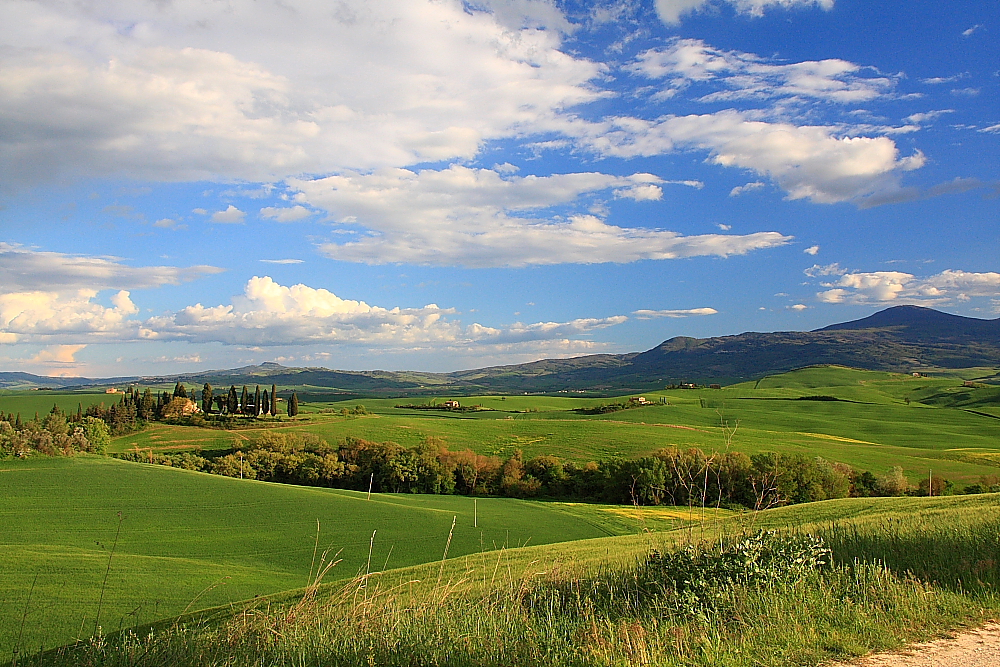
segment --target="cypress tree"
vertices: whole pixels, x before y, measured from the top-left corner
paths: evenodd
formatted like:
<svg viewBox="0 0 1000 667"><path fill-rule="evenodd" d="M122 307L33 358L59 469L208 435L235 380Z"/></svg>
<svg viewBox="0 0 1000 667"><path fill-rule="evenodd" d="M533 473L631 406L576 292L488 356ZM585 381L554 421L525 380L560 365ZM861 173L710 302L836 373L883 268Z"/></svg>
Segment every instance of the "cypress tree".
<svg viewBox="0 0 1000 667"><path fill-rule="evenodd" d="M78 410L76 418L77 423L82 421L83 411L82 406L82 402L81 402L79 403L78 404Z"/></svg>
<svg viewBox="0 0 1000 667"><path fill-rule="evenodd" d="M255 390L254 409L253 416L257 416L262 413L261 404L261 390L258 384Z"/></svg>
<svg viewBox="0 0 1000 667"><path fill-rule="evenodd" d="M270 402L270 412L271 416L277 416L277 400L276 385L272 383Z"/></svg>
<svg viewBox="0 0 1000 667"><path fill-rule="evenodd" d="M288 402L287 413L289 417L297 416L298 412L298 402L297 395L294 390Z"/></svg>
<svg viewBox="0 0 1000 667"><path fill-rule="evenodd" d="M18 412L16 416L16 419L14 425L15 429L20 430L21 430L23 426L21 416L19 412Z"/></svg>
<svg viewBox="0 0 1000 667"><path fill-rule="evenodd" d="M265 389L263 392L261 406L261 414L268 415L270 411L270 397L268 391Z"/></svg>
<svg viewBox="0 0 1000 667"><path fill-rule="evenodd" d="M240 400L240 410L242 414L247 415L249 414L249 393L247 387L244 385L242 389L242 392Z"/></svg>
<svg viewBox="0 0 1000 667"><path fill-rule="evenodd" d="M213 398L213 389L210 383L206 382L203 387L201 397L202 405L202 409L205 414L208 414L212 412Z"/></svg>
<svg viewBox="0 0 1000 667"><path fill-rule="evenodd" d="M227 411L229 414L233 414L237 413L238 409L238 399L235 387L234 385L231 385L228 396L227 407Z"/></svg>

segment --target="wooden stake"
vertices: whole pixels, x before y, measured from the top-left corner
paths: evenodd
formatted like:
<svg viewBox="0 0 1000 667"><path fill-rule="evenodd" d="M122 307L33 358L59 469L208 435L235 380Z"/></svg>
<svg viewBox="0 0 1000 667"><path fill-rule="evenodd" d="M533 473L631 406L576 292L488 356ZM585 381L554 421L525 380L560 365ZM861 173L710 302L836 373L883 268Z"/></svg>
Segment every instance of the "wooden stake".
<svg viewBox="0 0 1000 667"><path fill-rule="evenodd" d="M474 498L474 526L478 528L478 500Z"/></svg>
<svg viewBox="0 0 1000 667"><path fill-rule="evenodd" d="M374 473L372 473L371 476L370 480L370 484L368 492L367 500L370 500L371 492L372 494L373 481Z"/></svg>

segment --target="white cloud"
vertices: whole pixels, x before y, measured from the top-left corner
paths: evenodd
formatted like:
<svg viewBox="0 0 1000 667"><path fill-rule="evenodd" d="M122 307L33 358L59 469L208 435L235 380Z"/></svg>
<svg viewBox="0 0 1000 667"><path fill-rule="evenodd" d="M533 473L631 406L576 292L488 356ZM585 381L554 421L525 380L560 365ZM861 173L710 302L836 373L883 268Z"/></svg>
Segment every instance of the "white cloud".
<svg viewBox="0 0 1000 667"><path fill-rule="evenodd" d="M791 310L797 311L801 311L809 308L804 304L794 304L794 305L787 307Z"/></svg>
<svg viewBox="0 0 1000 667"><path fill-rule="evenodd" d="M762 16L765 10L776 7L785 9L816 6L829 11L834 5L834 0L720 0L731 5L737 12L754 16ZM656 10L661 20L668 24L675 24L680 22L682 16L695 12L711 4L711 0L656 0Z"/></svg>
<svg viewBox="0 0 1000 667"><path fill-rule="evenodd" d="M381 170L368 175L348 174L307 181L290 181L302 200L329 211L333 218L370 230L344 242L321 244L321 252L334 259L374 264L397 263L486 267L568 263L632 262L642 259L665 259L708 255L727 256L785 244L791 239L773 231L742 236L717 234L686 237L668 230L616 227L593 215L572 214L567 217L540 214L553 206L576 203L579 198L609 189L638 200L654 198L663 181L654 175L640 173L625 177L596 173L561 174L544 177L504 177L492 170L453 166L443 170Z"/></svg>
<svg viewBox="0 0 1000 667"><path fill-rule="evenodd" d="M165 229L182 230L187 228L187 225L180 223L175 220L166 218L155 221L153 224L154 227Z"/></svg>
<svg viewBox="0 0 1000 667"><path fill-rule="evenodd" d="M301 264L305 260L297 259L279 259L275 260L269 259L262 259L258 261L265 263L286 265L297 264Z"/></svg>
<svg viewBox="0 0 1000 667"><path fill-rule="evenodd" d="M926 112L912 114L905 119L911 123L917 124L934 122L938 118L943 115L951 113L954 113L955 109L943 109L941 110L934 110Z"/></svg>
<svg viewBox="0 0 1000 667"><path fill-rule="evenodd" d="M0 122L6 129L0 142L0 182L47 180L59 175L123 175L154 180L238 179L269 183L290 175L373 168L473 157L485 141L523 135L561 115L564 109L605 95L591 83L602 73L602 65L560 50L562 35L574 28L553 3L539 0L491 0L469 4L456 0L343 0L334 4L312 0L291 0L279 3L220 4L199 2L3 3L0 15L0 34L6 46L0 61Z"/></svg>
<svg viewBox="0 0 1000 667"><path fill-rule="evenodd" d="M789 199L807 199L819 203L854 201L858 203L877 193L898 189L899 173L922 167L926 158L918 151L910 157L900 157L895 143L889 137L839 136L838 128L822 126L799 126L786 122L755 121L749 113L727 110L711 114L666 117L656 121L644 121L632 118L611 119L598 123L580 123L570 128L578 133L578 141L605 156L628 157L657 155L681 148L707 150L716 164L750 170L773 179L787 192Z"/></svg>
<svg viewBox="0 0 1000 667"><path fill-rule="evenodd" d="M103 340L112 341L134 339L138 329L137 322L129 320L129 316L138 312L127 291L121 291L112 297L113 307L108 308L94 301L98 293L92 290L80 290L73 292L38 291L0 293L0 330L6 342L32 342L56 340L71 342L77 340L98 341Z"/></svg>
<svg viewBox="0 0 1000 667"><path fill-rule="evenodd" d="M979 129L978 131L982 133L1000 133L1000 123Z"/></svg>
<svg viewBox="0 0 1000 667"><path fill-rule="evenodd" d="M802 251L806 254L814 256L818 253L820 249L820 245L814 245L807 248Z"/></svg>
<svg viewBox="0 0 1000 667"><path fill-rule="evenodd" d="M41 290L56 291L69 290L140 289L180 284L212 274L221 273L223 269L204 265L185 267L158 266L132 267L125 265L119 258L75 255L53 252L32 250L13 244L0 242L0 291L24 291Z"/></svg>
<svg viewBox="0 0 1000 667"><path fill-rule="evenodd" d="M824 285L830 289L816 294L820 301L831 303L873 303L896 302L921 303L930 305L945 303L954 300L964 301L974 297L1000 297L1000 273L991 272L977 273L950 269L928 277L918 277L912 274L901 272L844 273L837 281Z"/></svg>
<svg viewBox="0 0 1000 667"><path fill-rule="evenodd" d="M965 30L961 34L965 37L969 37L983 26L980 24L976 24L971 27Z"/></svg>
<svg viewBox="0 0 1000 667"><path fill-rule="evenodd" d="M38 352L35 356L27 360L28 363L53 364L64 365L77 363L75 356L87 346L85 345L57 345L44 348Z"/></svg>
<svg viewBox="0 0 1000 667"><path fill-rule="evenodd" d="M242 296L234 297L232 304L207 307L198 304L164 316L154 317L144 322L141 337L147 340L179 340L197 343L217 342L230 345L279 346L290 345L335 344L403 348L418 346L445 347L455 345L507 345L567 339L619 324L627 320L625 316L579 319L568 322L517 323L501 328L473 324L466 326L451 318L455 311L432 304L419 308L383 308L356 301L342 299L326 289L317 289L301 284L285 287L265 276L249 279Z"/></svg>
<svg viewBox="0 0 1000 667"><path fill-rule="evenodd" d="M814 265L811 267L804 270L805 275L810 277L829 276L840 276L849 272L841 267L838 263L833 263L828 265Z"/></svg>
<svg viewBox="0 0 1000 667"><path fill-rule="evenodd" d="M932 77L920 79L922 83L930 85L936 85L954 82L968 77L970 73L966 72L961 73L946 77Z"/></svg>
<svg viewBox="0 0 1000 667"><path fill-rule="evenodd" d="M756 181L754 182L749 182L742 186L737 186L732 189L729 194L730 197L736 197L761 188L766 184L760 181Z"/></svg>
<svg viewBox="0 0 1000 667"><path fill-rule="evenodd" d="M666 318L684 318L694 316L701 316L717 314L718 310L708 307L701 308L674 310L638 310L631 313L639 319Z"/></svg>
<svg viewBox="0 0 1000 667"><path fill-rule="evenodd" d="M732 229L732 226L727 224L722 223L718 223L716 226L721 230L724 231L728 231Z"/></svg>
<svg viewBox="0 0 1000 667"><path fill-rule="evenodd" d="M235 206L230 204L227 209L213 213L210 219L212 223L229 224L243 224L246 214Z"/></svg>
<svg viewBox="0 0 1000 667"><path fill-rule="evenodd" d="M666 87L660 97L669 97L694 84L716 83L723 89L701 96L702 102L745 99L800 98L852 104L869 101L888 94L895 87L895 81L851 62L838 59L784 63L743 52L717 49L700 40L677 38L664 48L653 48L640 53L630 69L652 79L666 79Z"/></svg>
<svg viewBox="0 0 1000 667"><path fill-rule="evenodd" d="M260 210L261 217L283 223L293 222L301 220L314 214L307 208L300 205L296 205L291 207L265 207Z"/></svg>

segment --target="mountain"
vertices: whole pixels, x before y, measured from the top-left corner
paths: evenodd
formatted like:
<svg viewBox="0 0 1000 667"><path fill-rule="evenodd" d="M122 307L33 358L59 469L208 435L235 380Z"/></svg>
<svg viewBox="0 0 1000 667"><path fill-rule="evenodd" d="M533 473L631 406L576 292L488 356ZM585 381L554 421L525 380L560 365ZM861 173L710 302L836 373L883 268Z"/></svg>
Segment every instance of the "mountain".
<svg viewBox="0 0 1000 667"><path fill-rule="evenodd" d="M917 306L892 307L862 319L804 332L745 333L711 338L674 337L642 353L591 355L567 359L548 359L528 363L443 373L372 371L338 371L319 367L289 368L272 362L234 369L154 377L122 378L101 381L76 378L78 385L122 384L126 382L169 385L179 381L197 386L209 381L214 386L269 384L298 387L303 395L381 395L400 396L442 394L581 392L599 394L645 391L683 382L728 384L812 365L829 364L898 372L983 366L1000 368L1000 319L986 320L959 316ZM0 388L6 376L23 376L39 386L68 386L74 379L46 378L19 373L0 373Z"/></svg>

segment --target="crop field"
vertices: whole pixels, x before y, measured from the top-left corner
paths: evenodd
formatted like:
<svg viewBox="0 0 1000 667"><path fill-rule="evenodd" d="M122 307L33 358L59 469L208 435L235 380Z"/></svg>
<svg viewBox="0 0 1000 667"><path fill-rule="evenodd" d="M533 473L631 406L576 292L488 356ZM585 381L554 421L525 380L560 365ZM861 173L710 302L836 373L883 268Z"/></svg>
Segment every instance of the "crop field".
<svg viewBox="0 0 1000 667"><path fill-rule="evenodd" d="M80 405L84 410L91 405L102 403L109 406L120 401L121 394L108 394L104 392L44 391L5 391L0 391L0 413L7 414L21 415L23 419L32 419L35 413L45 416L55 404L66 413L76 413Z"/></svg>
<svg viewBox="0 0 1000 667"><path fill-rule="evenodd" d="M585 415L574 410L628 399L624 397L603 399L541 396L486 396L461 399L464 405L481 405L485 410L469 412L419 410L397 407L410 399L355 399L339 402L303 402L299 418L282 427L312 433L334 442L350 436L411 446L429 437L442 438L452 450L464 449L504 457L520 448L526 457L549 454L580 462L616 456L632 457L670 446L720 450L728 447L749 453L771 451L819 456L880 474L898 464L914 482L932 472L958 483L974 483L980 476L1000 473L1000 389L993 387L964 388L960 376L924 377L818 366L719 389L677 389L644 394L653 405L599 415ZM122 451L137 447L163 451L190 449L225 450L252 434L252 430L227 432L157 424L144 432L115 439L111 450ZM373 414L341 416L339 410L362 404ZM722 423L739 428L728 442Z"/></svg>
<svg viewBox="0 0 1000 667"><path fill-rule="evenodd" d="M0 461L0 655L7 654L21 634L20 646L30 649L61 644L92 633L102 592L104 596L99 624L107 631L180 614L187 607L202 608L303 586L309 578L319 521L318 550L340 560L328 578L354 577L359 571L408 566L441 559L454 520L449 556L462 556L495 549L634 533L644 526L655 530L679 526L692 518L685 509L660 508L637 517L630 508L451 496L403 496L374 494L370 500L356 492L264 483L94 457Z"/></svg>

